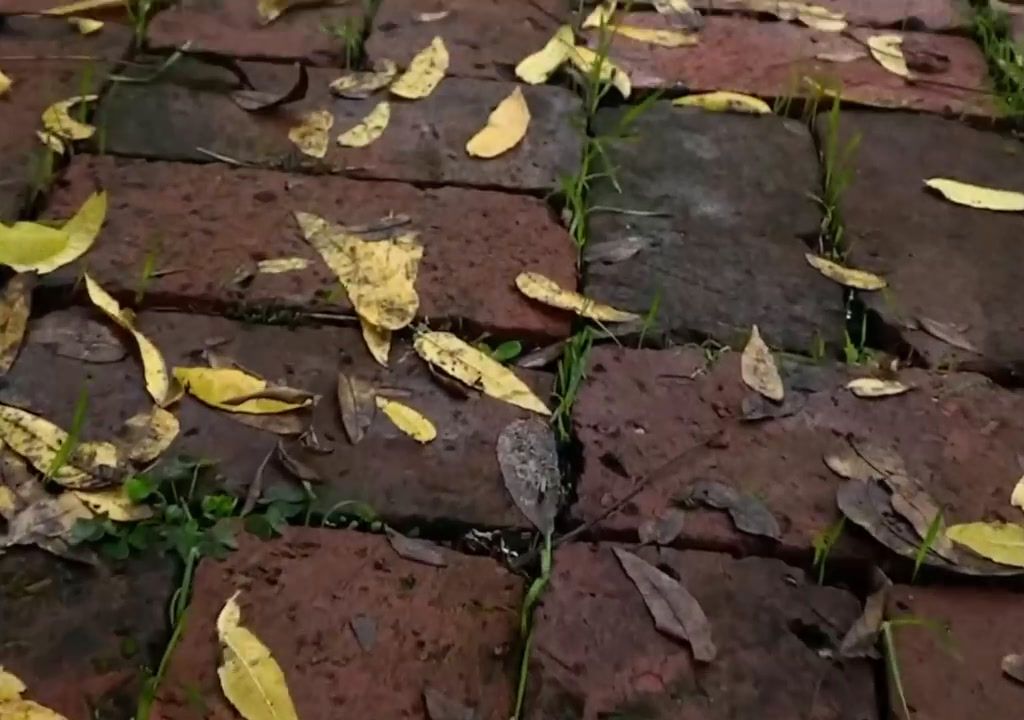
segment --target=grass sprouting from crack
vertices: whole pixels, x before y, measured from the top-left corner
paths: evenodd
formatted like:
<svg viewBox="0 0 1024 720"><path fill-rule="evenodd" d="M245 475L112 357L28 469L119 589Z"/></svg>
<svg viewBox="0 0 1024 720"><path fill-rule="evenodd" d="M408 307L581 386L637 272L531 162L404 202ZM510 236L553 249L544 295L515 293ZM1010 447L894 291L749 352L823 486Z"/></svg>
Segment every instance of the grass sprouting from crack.
<svg viewBox="0 0 1024 720"><path fill-rule="evenodd" d="M590 327L585 327L567 341L557 369L554 392L558 403L552 415L551 421L561 442L567 442L571 436L571 411L586 375L589 354L593 344L593 332Z"/></svg>
<svg viewBox="0 0 1024 720"><path fill-rule="evenodd" d="M814 552L812 564L813 568L817 570L817 581L820 586L824 584L827 564L833 548L840 538L845 527L846 517L842 515L838 520L817 534L812 540L812 544Z"/></svg>
<svg viewBox="0 0 1024 720"><path fill-rule="evenodd" d="M84 424L88 406L88 389L84 385L80 390L74 408L71 425L64 440L58 449L46 473L46 478L51 479L65 466L78 446L81 431Z"/></svg>
<svg viewBox="0 0 1024 720"><path fill-rule="evenodd" d="M340 42L346 68L352 68L358 65L364 58L364 45L372 19L375 13L379 0L361 0L361 10L337 22L321 24L322 31Z"/></svg>
<svg viewBox="0 0 1024 720"><path fill-rule="evenodd" d="M906 615L883 621L880 627L883 653L885 660L886 671L891 683L892 694L898 703L900 720L913 720L907 701L899 662L896 647L894 628L907 626L922 626L932 631L942 644L942 649L954 657L960 657L952 643L948 628L933 620L911 615Z"/></svg>
<svg viewBox="0 0 1024 720"><path fill-rule="evenodd" d="M987 4L974 6L971 18L971 34L980 46L988 64L1000 110L1007 116L1019 122L1024 118L1024 48L1012 41L1009 17L1003 10L993 8Z"/></svg>
<svg viewBox="0 0 1024 720"><path fill-rule="evenodd" d="M914 564L912 573L911 582L915 582L925 559L934 546L934 544L943 526L943 516L940 510L935 516L930 523L927 529L925 536L915 552Z"/></svg>
<svg viewBox="0 0 1024 720"><path fill-rule="evenodd" d="M824 212L819 243L819 253L840 262L844 260L849 251L846 241L840 206L842 198L849 186L853 175L853 161L860 142L860 134L855 135L843 142L840 125L840 100L835 96L822 126L820 155L822 166L822 196L817 199Z"/></svg>
<svg viewBox="0 0 1024 720"><path fill-rule="evenodd" d="M528 680L534 627L533 620L534 609L550 580L552 561L552 539L550 533L546 533L543 540L544 546L540 556L541 562L541 574L533 580L524 598L523 604L520 615L520 633L523 643L517 686L515 707L512 720L521 720Z"/></svg>

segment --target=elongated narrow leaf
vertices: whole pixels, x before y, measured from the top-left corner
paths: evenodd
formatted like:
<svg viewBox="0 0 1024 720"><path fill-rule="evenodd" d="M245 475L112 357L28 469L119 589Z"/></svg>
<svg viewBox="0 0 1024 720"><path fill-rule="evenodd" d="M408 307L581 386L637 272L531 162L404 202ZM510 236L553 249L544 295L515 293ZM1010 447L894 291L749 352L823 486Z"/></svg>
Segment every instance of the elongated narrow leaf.
<svg viewBox="0 0 1024 720"><path fill-rule="evenodd" d="M140 464L148 464L157 459L175 440L180 430L179 421L171 412L159 407L155 407L150 410L139 413L127 419L121 429L117 441L126 457L133 462Z"/></svg>
<svg viewBox="0 0 1024 720"><path fill-rule="evenodd" d="M386 129L389 123L391 114L391 105L386 101L382 101L375 106L360 122L345 132L338 136L337 141L340 146L359 148L367 146L379 139Z"/></svg>
<svg viewBox="0 0 1024 720"><path fill-rule="evenodd" d="M520 511L544 535L552 534L561 496L561 481L556 444L553 432L548 424L538 419L517 419L505 427L500 434L497 443L497 457L507 491Z"/></svg>
<svg viewBox="0 0 1024 720"><path fill-rule="evenodd" d="M19 274L8 280L0 297L0 375L6 374L13 365L22 345L31 308L32 289L35 283L34 276L29 274Z"/></svg>
<svg viewBox="0 0 1024 720"><path fill-rule="evenodd" d="M430 442L436 438L437 434L436 428L430 420L414 409L404 404L378 395L375 399L376 407L381 410L398 429L418 442L425 444Z"/></svg>
<svg viewBox="0 0 1024 720"><path fill-rule="evenodd" d="M616 88L623 98L627 98L631 95L632 84L628 74L606 57L599 56L595 51L583 46L575 46L569 54L569 61L580 72L589 77L594 72L601 81L610 83Z"/></svg>
<svg viewBox="0 0 1024 720"><path fill-rule="evenodd" d="M902 49L903 37L896 34L883 34L869 37L867 43L871 55L881 66L891 73L906 78L911 76Z"/></svg>
<svg viewBox="0 0 1024 720"><path fill-rule="evenodd" d="M358 377L339 372L337 382L337 397L343 426L351 444L355 445L361 441L372 422L376 411L375 392L372 386L367 382Z"/></svg>
<svg viewBox="0 0 1024 720"><path fill-rule="evenodd" d="M778 402L782 401L785 395L784 386L773 356L767 345L762 338L756 325L752 327L750 336L741 356L741 375L744 382L747 386L769 399Z"/></svg>
<svg viewBox="0 0 1024 720"><path fill-rule="evenodd" d="M945 199L957 204L978 209L1007 212L1024 212L1024 192L1019 192L997 189L963 182L946 178L931 178L924 181L925 185L941 194Z"/></svg>
<svg viewBox="0 0 1024 720"><path fill-rule="evenodd" d="M447 567L447 562L440 547L428 541L416 538L409 538L398 533L390 528L386 528L386 534L390 544L396 553L401 557L405 559L436 567Z"/></svg>
<svg viewBox="0 0 1024 720"><path fill-rule="evenodd" d="M856 396L862 398L872 398L887 397L904 394L909 391L912 387L898 381L873 378L857 378L847 383L846 387Z"/></svg>
<svg viewBox="0 0 1024 720"><path fill-rule="evenodd" d="M561 288L557 283L541 274L533 272L519 273L515 280L517 288L526 296L550 306L570 311L586 318L604 322L629 322L641 318L637 314L620 310L593 300L573 291Z"/></svg>
<svg viewBox="0 0 1024 720"><path fill-rule="evenodd" d="M808 263L826 277L845 286L866 291L874 291L884 289L888 283L882 278L866 271L845 267L831 260L813 254L807 253L805 257Z"/></svg>
<svg viewBox="0 0 1024 720"><path fill-rule="evenodd" d="M681 30L665 29L657 29L635 26L614 24L608 27L615 33L636 41L663 47L675 48L692 46L699 43L699 35Z"/></svg>
<svg viewBox="0 0 1024 720"><path fill-rule="evenodd" d="M305 407L312 403L309 399L299 402L292 402L269 398L252 397L256 393L267 388L266 380L238 368L176 367L173 372L175 377L189 393L203 402L219 409L234 413L265 414L283 413ZM241 402L236 401L246 396L252 398Z"/></svg>
<svg viewBox="0 0 1024 720"><path fill-rule="evenodd" d="M12 79L1 71L0 72L0 97L3 97L10 89L13 84Z"/></svg>
<svg viewBox="0 0 1024 720"><path fill-rule="evenodd" d="M946 529L946 536L951 540L968 548L979 555L998 563L1015 567L1024 567L1024 525L1011 523L985 522L976 522L951 526Z"/></svg>
<svg viewBox="0 0 1024 720"><path fill-rule="evenodd" d="M518 86L505 99L500 102L490 115L485 126L467 142L466 151L470 156L484 158L493 158L506 152L520 143L526 134L530 119L530 112L521 90Z"/></svg>
<svg viewBox="0 0 1024 720"><path fill-rule="evenodd" d="M695 107L714 112L729 112L751 114L771 114L771 107L761 99L748 95L726 91L715 91L684 96L673 100L672 104L676 106Z"/></svg>
<svg viewBox="0 0 1024 720"><path fill-rule="evenodd" d="M391 84L389 89L392 94L407 99L419 99L429 96L445 76L449 63L449 53L442 37L436 36L427 47L420 51L411 61L408 69Z"/></svg>
<svg viewBox="0 0 1024 720"><path fill-rule="evenodd" d="M119 522L133 522L147 519L153 517L154 511L149 505L135 504L128 496L122 486L113 489L93 491L72 491L77 498L93 513L107 517L111 520Z"/></svg>
<svg viewBox="0 0 1024 720"><path fill-rule="evenodd" d="M549 78L568 58L574 46L574 37L572 28L568 25L562 25L542 49L524 58L515 68L516 77L529 84L540 84L546 82Z"/></svg>
<svg viewBox="0 0 1024 720"><path fill-rule="evenodd" d="M127 9L128 5L127 0L79 0L69 3L59 4L49 9L41 11L41 14L59 16L82 14L91 11L104 10L122 8Z"/></svg>
<svg viewBox="0 0 1024 720"><path fill-rule="evenodd" d="M60 228L29 222L19 222L10 227L0 226L0 264L6 265L19 272L35 272L39 274L47 274L74 261L87 252L95 240L105 219L107 208L107 197L105 192L98 192L87 198L76 214Z"/></svg>
<svg viewBox="0 0 1024 720"><path fill-rule="evenodd" d="M727 511L736 527L743 532L762 536L777 540L781 539L781 530L777 520L768 508L759 500L753 496L741 493L733 488L718 481L703 479L696 482L690 487L687 502L699 503L713 508Z"/></svg>

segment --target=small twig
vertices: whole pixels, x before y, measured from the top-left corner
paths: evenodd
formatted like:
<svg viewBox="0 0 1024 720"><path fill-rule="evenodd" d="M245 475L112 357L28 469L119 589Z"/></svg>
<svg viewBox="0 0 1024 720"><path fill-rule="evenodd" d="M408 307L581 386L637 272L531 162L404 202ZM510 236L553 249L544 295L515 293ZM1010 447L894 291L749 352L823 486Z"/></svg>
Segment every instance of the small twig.
<svg viewBox="0 0 1024 720"><path fill-rule="evenodd" d="M628 215L651 217L670 217L672 213L661 211L654 211L634 210L623 208L619 208L611 206L593 206L588 209L588 213L605 212Z"/></svg>
<svg viewBox="0 0 1024 720"><path fill-rule="evenodd" d="M196 146L195 150L200 153L227 164L240 167L256 167L248 162L241 161L205 148Z"/></svg>
<svg viewBox="0 0 1024 720"><path fill-rule="evenodd" d="M274 445L266 455L259 466L251 483L247 491L247 495L240 513L242 517L249 514L255 507L258 500L262 493L263 479L266 467L275 453L277 445Z"/></svg>

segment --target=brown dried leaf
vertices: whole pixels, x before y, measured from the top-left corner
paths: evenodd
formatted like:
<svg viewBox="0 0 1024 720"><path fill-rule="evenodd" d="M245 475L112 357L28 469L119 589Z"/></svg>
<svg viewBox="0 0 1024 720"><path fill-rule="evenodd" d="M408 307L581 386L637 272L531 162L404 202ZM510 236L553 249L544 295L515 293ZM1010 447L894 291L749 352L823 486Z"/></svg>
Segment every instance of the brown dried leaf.
<svg viewBox="0 0 1024 720"><path fill-rule="evenodd" d="M695 660L708 663L715 658L717 651L712 641L710 624L698 602L680 583L637 556L618 547L612 547L614 552L625 572L640 593L659 631L676 639L690 644Z"/></svg>
<svg viewBox="0 0 1024 720"><path fill-rule="evenodd" d="M626 236L618 239L595 243L588 243L585 247L583 253L583 259L589 263L599 262L609 264L613 264L624 261L653 246L653 242L648 238L641 236Z"/></svg>
<svg viewBox="0 0 1024 720"><path fill-rule="evenodd" d="M424 702L429 720L478 720L478 716L474 709L453 700L441 691L431 688L426 688L423 693Z"/></svg>
<svg viewBox="0 0 1024 720"><path fill-rule="evenodd" d="M1002 659L1001 668L1004 674L1021 683L1024 683L1024 654L1008 654Z"/></svg>
<svg viewBox="0 0 1024 720"><path fill-rule="evenodd" d="M298 74L292 86L286 90L273 92L256 90L241 90L232 92L230 96L233 102L245 111L254 112L270 109L302 99L306 95L308 87L308 74L304 65L296 64Z"/></svg>
<svg viewBox="0 0 1024 720"><path fill-rule="evenodd" d="M350 626L357 641L361 649L365 652L370 652L375 644L377 635L377 624L373 617L365 615L356 615L350 621Z"/></svg>
<svg viewBox="0 0 1024 720"><path fill-rule="evenodd" d="M15 276L8 281L0 295L0 375L6 374L14 363L22 345L31 309L32 292L36 278L35 273L22 273Z"/></svg>
<svg viewBox="0 0 1024 720"><path fill-rule="evenodd" d="M351 444L355 445L361 441L374 418L376 411L376 393L373 387L367 382L355 376L349 376L339 370L337 382L337 397L343 425Z"/></svg>
<svg viewBox="0 0 1024 720"><path fill-rule="evenodd" d="M517 367L532 369L541 368L545 367L554 363L560 359L564 353L565 341L561 340L521 356L515 363Z"/></svg>
<svg viewBox="0 0 1024 720"><path fill-rule="evenodd" d="M428 541L404 536L398 533L389 527L385 528L387 537L394 551L401 557L405 559L436 567L447 567L447 562L440 547Z"/></svg>
<svg viewBox="0 0 1024 720"><path fill-rule="evenodd" d="M768 508L759 500L753 496L742 494L733 488L720 482L709 480L698 480L689 488L689 494L684 501L688 503L698 503L716 509L727 511L737 529L743 532L779 540L781 536L781 530L777 521Z"/></svg>
<svg viewBox="0 0 1024 720"><path fill-rule="evenodd" d="M892 587L892 583L880 570L876 570L876 588L866 600L862 613L857 619L844 636L840 644L839 651L841 657L853 658L864 657L877 657L875 646L884 617L888 595Z"/></svg>
<svg viewBox="0 0 1024 720"><path fill-rule="evenodd" d="M288 412L271 414L226 413L228 417L239 423L275 434L284 436L299 435L306 429L308 422L308 413L302 409Z"/></svg>
<svg viewBox="0 0 1024 720"><path fill-rule="evenodd" d="M318 399L317 395L305 390L279 385L268 385L262 389L222 400L222 404L234 406L241 405L251 400L268 399L298 405L309 403L315 403Z"/></svg>
<svg viewBox="0 0 1024 720"><path fill-rule="evenodd" d="M837 475L845 479L865 482L871 480L882 480L882 473L876 470L862 458L848 444L843 451L826 455L823 459L827 467Z"/></svg>
<svg viewBox="0 0 1024 720"><path fill-rule="evenodd" d="M758 328L755 324L751 331L750 337L743 351L741 359L741 374L744 382L747 386L771 400L781 402L784 398L785 393L783 383L771 351L761 337Z"/></svg>
<svg viewBox="0 0 1024 720"><path fill-rule="evenodd" d="M980 354L978 349L964 334L965 329L952 323L942 322L921 316L916 319L919 328L930 335L950 345L969 352Z"/></svg>
<svg viewBox="0 0 1024 720"><path fill-rule="evenodd" d="M560 475L555 438L549 424L537 418L514 420L501 431L497 443L497 457L506 488L514 502L526 518L545 535L553 533L560 497Z"/></svg>
<svg viewBox="0 0 1024 720"><path fill-rule="evenodd" d="M312 483L322 483L323 479L316 470L294 456L289 454L282 441L279 440L276 446L275 453L275 457L284 469L297 479L303 482Z"/></svg>
<svg viewBox="0 0 1024 720"><path fill-rule="evenodd" d="M655 519L649 519L641 523L638 529L639 540L643 544L669 545L679 536L685 526L685 514L681 509L670 508Z"/></svg>
<svg viewBox="0 0 1024 720"><path fill-rule="evenodd" d="M151 410L139 413L127 419L124 423L115 442L127 458L136 464L146 464L154 461L171 445L178 435L180 428L179 420L170 412L155 405Z"/></svg>
<svg viewBox="0 0 1024 720"><path fill-rule="evenodd" d="M111 363L121 361L128 351L110 327L76 313L52 313L32 323L29 331L31 341L45 346L60 356L95 363Z"/></svg>
<svg viewBox="0 0 1024 720"><path fill-rule="evenodd" d="M749 393L743 400L741 404L741 417L743 421L752 422L770 419L779 419L797 414L802 411L806 403L806 396L802 393L787 393L781 404L770 400L757 393Z"/></svg>

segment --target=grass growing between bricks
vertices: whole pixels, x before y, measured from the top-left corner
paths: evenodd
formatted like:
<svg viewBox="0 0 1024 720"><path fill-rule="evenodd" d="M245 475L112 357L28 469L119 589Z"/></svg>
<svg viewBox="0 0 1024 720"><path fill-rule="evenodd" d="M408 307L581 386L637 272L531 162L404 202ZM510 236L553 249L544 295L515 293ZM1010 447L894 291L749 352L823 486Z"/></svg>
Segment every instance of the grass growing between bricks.
<svg viewBox="0 0 1024 720"><path fill-rule="evenodd" d="M1011 36L1010 18L1004 11L992 8L986 3L974 3L971 12L971 34L980 46L988 64L999 109L1018 126L1024 125L1024 48L1014 42Z"/></svg>

